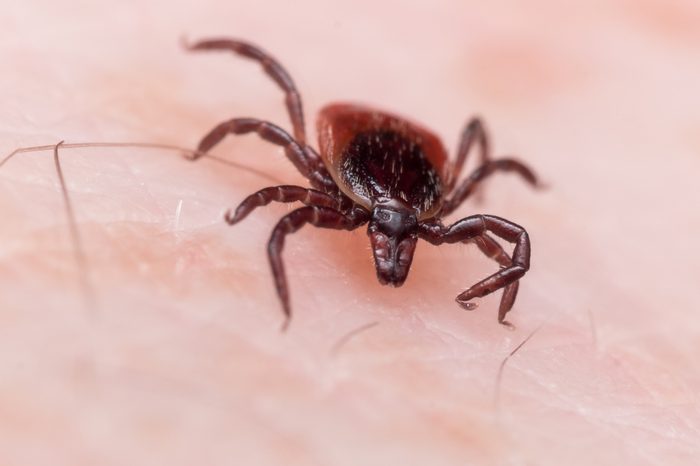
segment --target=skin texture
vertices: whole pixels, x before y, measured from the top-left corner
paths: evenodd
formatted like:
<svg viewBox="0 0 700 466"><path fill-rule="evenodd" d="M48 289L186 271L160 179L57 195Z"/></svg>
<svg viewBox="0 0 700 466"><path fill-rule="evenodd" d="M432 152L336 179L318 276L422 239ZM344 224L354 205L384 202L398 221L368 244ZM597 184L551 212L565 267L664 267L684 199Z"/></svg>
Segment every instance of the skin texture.
<svg viewBox="0 0 700 466"><path fill-rule="evenodd" d="M221 217L252 191L274 183L299 184L302 180L280 150L252 136L227 139L215 154L263 172L264 176L206 159L192 163L171 152L130 149L63 150L61 159L83 246L85 269L79 270L51 153L19 156L0 169L0 448L4 464L60 465L117 464L223 465L490 464L696 464L699 452L700 326L696 288L700 265L697 174L700 162L700 63L700 10L694 1L529 2L315 2L210 2L203 8L169 2L100 4L68 1L4 5L0 123L0 144L4 152L25 145L80 141L158 141L192 146L216 124L237 115L268 119L289 129L280 92L254 64L225 54L188 55L176 44L179 36L235 35L258 43L286 65L302 94L308 122L330 100L359 101L411 117L437 132L451 151L467 118L481 113L491 132L495 156L517 155L533 167L550 189L534 193L512 175L488 181L482 204L466 203L450 219L478 213L502 216L526 227L532 239L532 263L509 319L518 329L510 332L496 323L498 295L483 299L475 312L460 310L452 298L496 268L475 246L418 244L410 276L402 289L382 288L376 280L366 234L304 229L288 239L285 254L295 315L287 335L278 333L282 317L264 254L268 232L287 208L273 205L230 228ZM538 327L539 331L508 361L497 384L500 362Z"/></svg>

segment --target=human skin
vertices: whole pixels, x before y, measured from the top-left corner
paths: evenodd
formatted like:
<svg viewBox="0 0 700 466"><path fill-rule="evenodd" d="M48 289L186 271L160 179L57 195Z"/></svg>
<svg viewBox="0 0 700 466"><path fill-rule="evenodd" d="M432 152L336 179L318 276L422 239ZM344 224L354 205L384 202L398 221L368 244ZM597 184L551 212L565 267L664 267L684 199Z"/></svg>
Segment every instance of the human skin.
<svg viewBox="0 0 700 466"><path fill-rule="evenodd" d="M223 212L257 189L277 183L306 185L280 150L252 136L226 139L213 153L244 168L206 159L189 163L178 152L128 148L62 149L60 156L85 258L79 266L51 152L20 154L0 168L0 444L2 464L336 465L489 464L696 464L700 452L699 369L700 335L696 288L700 270L698 190L695 184L700 162L700 61L700 8L690 0L564 4L551 0L489 4L465 0L434 3L376 2L211 2L205 7L182 7L168 2L91 4L71 1L6 5L0 54L3 60L0 146L5 154L20 146L83 141L149 141L192 147L214 125L233 116L259 117L289 128L281 93L254 63L224 53L188 54L177 44L180 37L234 36L251 40L273 53L289 70L304 98L308 138L315 143L314 115L326 103L342 100L365 103L408 116L434 129L453 153L462 125L475 113L486 119L496 156L516 155L534 168L549 188L534 192L514 176L498 175L485 184L482 203L468 201L447 223L476 212L500 215L526 227L532 239L532 267L522 280L508 330L496 322L499 293L481 300L473 313L457 307L453 297L497 268L473 246L420 244L406 285L397 289L378 285L364 228L351 233L306 228L288 239L284 253L295 315L286 334L265 255L268 232L289 207L269 205L231 229L222 220ZM505 357L535 330L531 339L498 371Z"/></svg>

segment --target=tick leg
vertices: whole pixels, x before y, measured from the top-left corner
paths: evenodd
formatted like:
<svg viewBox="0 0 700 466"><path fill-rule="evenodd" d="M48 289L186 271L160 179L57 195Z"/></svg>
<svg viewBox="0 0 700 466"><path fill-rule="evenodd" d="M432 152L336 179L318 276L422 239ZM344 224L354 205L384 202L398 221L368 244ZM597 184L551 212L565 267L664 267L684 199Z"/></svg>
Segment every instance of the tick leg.
<svg viewBox="0 0 700 466"><path fill-rule="evenodd" d="M476 143L478 147L480 155L480 165L484 165L490 158L490 146L487 134L483 124L479 118L475 117L470 120L463 130L461 135L457 153L457 157L455 161L452 176L447 187L447 193L453 189L467 159L472 147Z"/></svg>
<svg viewBox="0 0 700 466"><path fill-rule="evenodd" d="M302 149L300 145L284 130L273 123L253 118L235 118L219 124L206 135L200 142L198 146L199 153L205 153L214 147L229 134L240 135L255 132L264 140L283 147L288 157L302 174L307 175L315 161L311 159Z"/></svg>
<svg viewBox="0 0 700 466"><path fill-rule="evenodd" d="M250 212L259 207L264 206L274 201L287 203L299 201L306 205L332 208L337 210L341 209L342 198L338 199L320 191L296 186L283 185L272 187L264 188L244 199L234 211L230 210L226 213L225 218L226 222L233 225L247 217Z"/></svg>
<svg viewBox="0 0 700 466"><path fill-rule="evenodd" d="M512 265L512 260L499 243L486 233L472 240L484 254L497 262L503 268L508 267ZM512 309L519 287L519 281L515 281L505 287L500 301L498 318L499 322L506 324L505 315Z"/></svg>
<svg viewBox="0 0 700 466"><path fill-rule="evenodd" d="M285 102L293 128L293 132L297 141L303 146L306 145L304 121L301 98L291 77L278 61L261 49L249 43L231 39L212 39L198 42L187 46L190 51L215 50L221 50L230 51L247 58L258 61L262 66L266 74L275 81L280 88L285 92Z"/></svg>
<svg viewBox="0 0 700 466"><path fill-rule="evenodd" d="M318 155L311 151L305 151L286 131L270 122L251 118L236 118L221 123L207 134L200 142L198 148L198 154L205 153L218 144L228 134L240 135L255 132L263 139L284 148L287 158L291 161L301 174L309 179L314 186L329 191L338 190ZM199 157L194 155L193 160Z"/></svg>
<svg viewBox="0 0 700 466"><path fill-rule="evenodd" d="M288 286L281 254L283 249L286 235L297 231L307 223L320 228L352 230L366 222L367 218L357 219L350 218L335 210L325 207L309 206L297 209L282 218L274 228L268 244L268 255L277 292L280 299L285 317L285 321L282 328L286 329L291 318L291 311Z"/></svg>
<svg viewBox="0 0 700 466"><path fill-rule="evenodd" d="M507 172L512 171L518 174L526 181L533 186L537 186L538 182L536 176L532 170L524 164L514 159L509 159L505 158L496 160L489 161L479 167L457 187L449 198L445 202L443 206L443 215L448 215L454 211L457 207L469 197L483 180L497 172Z"/></svg>
<svg viewBox="0 0 700 466"><path fill-rule="evenodd" d="M511 263L492 275L474 285L456 297L457 304L470 311L476 307L475 303L470 302L473 298L482 297L516 282L526 273L530 265L530 242L527 232L520 226L499 217L488 215L476 215L459 220L449 227L445 227L438 223L420 225L419 236L433 244L454 243L472 239L490 232L507 241L515 244ZM515 299L515 291L511 289L508 293L507 301ZM499 311L499 322L507 325L504 320L505 312Z"/></svg>

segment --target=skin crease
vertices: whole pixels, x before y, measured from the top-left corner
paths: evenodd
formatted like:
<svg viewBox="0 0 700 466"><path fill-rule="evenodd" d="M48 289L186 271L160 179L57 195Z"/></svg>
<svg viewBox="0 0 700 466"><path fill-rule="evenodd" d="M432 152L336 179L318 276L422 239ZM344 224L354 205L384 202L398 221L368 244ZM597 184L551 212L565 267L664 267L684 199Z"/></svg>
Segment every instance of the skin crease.
<svg viewBox="0 0 700 466"><path fill-rule="evenodd" d="M697 174L700 157L700 66L697 61L699 15L695 1L676 1L668 14L657 16L662 0L567 4L546 0L527 4L453 1L419 4L360 2L208 2L207 7L181 7L170 2L90 4L69 1L6 4L0 54L3 58L0 146L5 153L19 146L67 141L158 141L192 147L213 125L233 116L257 116L289 128L280 93L253 63L222 53L188 55L177 46L178 37L239 36L273 53L289 70L304 98L308 138L315 144L314 115L328 101L359 101L408 116L435 130L454 154L457 137L468 117L479 112L490 129L496 157L516 154L535 169L550 189L534 193L513 176L498 176L487 182L482 205L469 201L451 220L477 212L499 215L527 227L533 242L532 268L522 281L510 332L495 322L500 293L480 301L478 310L468 313L454 304L454 296L496 269L474 246L419 244L406 285L396 290L377 284L366 234L304 229L288 239L285 254L295 315L288 334L278 333L282 318L264 253L270 229L288 207L270 206L231 229L220 218L253 190L276 183L238 168L206 160L190 163L171 152L136 149L62 150L61 158L84 249L86 270L79 274L51 153L21 155L0 169L0 447L4 464L212 464L300 465L459 464L696 464L700 448L699 370L700 333L696 289L700 268ZM305 183L278 149L252 136L228 139L214 153L290 184ZM538 327L540 331L507 362L497 391L497 369L506 355ZM365 325L370 327L346 340L342 337ZM85 283L95 298L86 300Z"/></svg>

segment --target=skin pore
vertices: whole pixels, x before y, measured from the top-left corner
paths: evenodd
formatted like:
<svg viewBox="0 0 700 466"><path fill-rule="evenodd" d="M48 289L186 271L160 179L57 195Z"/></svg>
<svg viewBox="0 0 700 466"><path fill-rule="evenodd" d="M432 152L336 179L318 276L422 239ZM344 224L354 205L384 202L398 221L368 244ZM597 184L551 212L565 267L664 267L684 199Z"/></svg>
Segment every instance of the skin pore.
<svg viewBox="0 0 700 466"><path fill-rule="evenodd" d="M516 155L535 169L549 188L536 193L514 176L498 176L486 183L482 202L468 201L446 223L477 212L501 216L526 227L532 240L532 263L509 319L517 328L512 332L497 323L499 292L481 301L473 313L459 308L453 297L498 267L473 245L432 245L420 240L406 284L396 289L378 284L366 233L304 229L288 238L284 253L294 315L287 334L279 333L282 315L264 252L269 232L289 207L271 204L231 228L222 221L224 212L255 190L273 184L306 184L278 149L253 136L226 139L213 154L238 166L207 158L191 163L175 151L132 148L62 148L59 157L82 246L84 265L79 266L51 151L19 155L0 168L0 371L0 450L8 464L564 464L693 464L700 444L698 407L700 331L695 290L700 264L697 172L700 161L700 97L693 87L700 79L697 51L698 10L692 1L610 2L573 7L542 0L536 10L513 3L462 2L401 6L403 21L386 23L397 4L369 2L331 4L310 0L300 3L211 2L199 11L164 2L111 4L107 17L97 4L37 2L7 5L6 38L0 45L3 61L0 143L3 155L20 146L91 141L148 141L191 147L217 123L237 115L267 119L289 129L281 94L254 63L226 54L189 55L178 46L178 37L240 36L261 45L285 65L301 91L311 143L316 111L330 101L358 101L408 116L437 131L453 156L459 132L469 117L479 112L488 126L495 156ZM538 327L533 337L499 369L503 360Z"/></svg>

